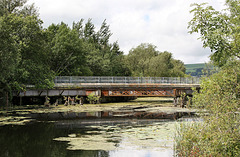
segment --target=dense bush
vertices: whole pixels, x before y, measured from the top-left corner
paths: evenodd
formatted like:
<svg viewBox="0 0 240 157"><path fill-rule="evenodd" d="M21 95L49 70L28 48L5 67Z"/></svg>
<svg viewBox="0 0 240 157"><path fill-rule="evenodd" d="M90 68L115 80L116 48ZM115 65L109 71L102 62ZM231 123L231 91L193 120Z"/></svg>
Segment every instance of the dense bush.
<svg viewBox="0 0 240 157"><path fill-rule="evenodd" d="M224 66L220 72L202 80L200 93L195 92L193 100L194 107L198 109L200 114L203 119L203 122L194 123L182 125L178 130L176 138L176 154L179 156L240 156L240 100L239 102L240 94L240 61L234 61Z"/></svg>

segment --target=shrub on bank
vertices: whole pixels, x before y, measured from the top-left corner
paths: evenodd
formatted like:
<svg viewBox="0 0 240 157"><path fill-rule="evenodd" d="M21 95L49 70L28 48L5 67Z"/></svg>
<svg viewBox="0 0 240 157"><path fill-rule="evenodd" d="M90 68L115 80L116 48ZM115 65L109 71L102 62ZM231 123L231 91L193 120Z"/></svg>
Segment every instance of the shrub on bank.
<svg viewBox="0 0 240 157"><path fill-rule="evenodd" d="M87 96L87 102L88 100L90 104L93 104L100 103L100 96L95 95L94 93L91 94Z"/></svg>
<svg viewBox="0 0 240 157"><path fill-rule="evenodd" d="M199 109L199 112L204 121L195 123L181 125L178 129L176 139L175 152L177 156L213 156L211 157L220 156L240 156L240 89L240 65L239 61L235 61L226 65L220 72L202 80L200 93L194 93L193 103L195 108Z"/></svg>

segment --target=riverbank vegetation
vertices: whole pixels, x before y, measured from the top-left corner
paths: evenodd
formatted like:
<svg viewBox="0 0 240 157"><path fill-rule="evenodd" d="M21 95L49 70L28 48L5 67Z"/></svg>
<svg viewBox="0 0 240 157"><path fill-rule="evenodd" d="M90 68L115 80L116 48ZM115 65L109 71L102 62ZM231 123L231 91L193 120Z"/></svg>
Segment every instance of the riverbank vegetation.
<svg viewBox="0 0 240 157"><path fill-rule="evenodd" d="M206 78L202 81L200 93L195 93L193 101L194 107L198 109L203 121L191 124L185 124L178 130L178 134L176 138L176 148L178 156L239 156L240 154L240 113L239 96L240 86L239 82L240 70L240 63L237 62L227 64L219 73L213 75L209 78Z"/></svg>
<svg viewBox="0 0 240 157"><path fill-rule="evenodd" d="M211 59L214 64L221 67L218 73L213 74L209 77L202 80L200 93L194 93L193 103L195 108L199 109L199 112L202 116L204 122L192 123L187 125L183 125L178 129L178 133L176 136L176 156L183 156L239 156L240 154L240 99L240 73L239 50L240 40L239 32L240 4L239 0L227 0L226 3L227 9L221 12L215 10L210 6L206 6L206 4L193 4L194 8L191 12L195 14L189 24L190 32L193 33L195 32L200 33L204 46L210 48L212 52Z"/></svg>
<svg viewBox="0 0 240 157"><path fill-rule="evenodd" d="M24 90L27 83L33 85L37 88L51 89L54 85L53 80L55 76L146 76L159 76L163 77L170 76L184 76L185 70L183 62L173 59L171 52L161 52L157 50L156 46L149 44L143 44L131 50L129 55L125 55L121 50L117 41L112 43L109 41L112 34L105 19L99 29L97 30L91 19L86 20L82 19L73 23L71 27L65 23L53 24L46 28L42 26L43 22L39 17L38 11L34 5L27 5L27 0L0 0L0 88L0 104L6 104L8 99L11 99L11 90ZM136 61L138 64L133 65Z"/></svg>

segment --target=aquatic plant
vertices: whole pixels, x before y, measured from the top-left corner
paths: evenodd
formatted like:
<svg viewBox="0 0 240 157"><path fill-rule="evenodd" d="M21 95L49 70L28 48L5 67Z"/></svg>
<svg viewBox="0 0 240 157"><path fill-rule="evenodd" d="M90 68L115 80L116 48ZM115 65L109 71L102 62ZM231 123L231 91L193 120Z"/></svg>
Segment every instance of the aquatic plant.
<svg viewBox="0 0 240 157"><path fill-rule="evenodd" d="M93 104L100 103L100 96L98 96L93 93L91 93L91 94L87 96L87 102L88 100L90 104Z"/></svg>

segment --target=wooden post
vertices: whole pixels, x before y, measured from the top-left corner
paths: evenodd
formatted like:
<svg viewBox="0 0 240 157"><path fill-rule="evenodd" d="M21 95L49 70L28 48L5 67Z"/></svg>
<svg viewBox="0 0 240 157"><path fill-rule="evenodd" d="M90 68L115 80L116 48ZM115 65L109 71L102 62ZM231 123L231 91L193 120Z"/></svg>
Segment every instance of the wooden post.
<svg viewBox="0 0 240 157"><path fill-rule="evenodd" d="M174 106L177 107L177 97L174 97Z"/></svg>
<svg viewBox="0 0 240 157"><path fill-rule="evenodd" d="M186 96L182 96L181 106L183 109L186 105Z"/></svg>

